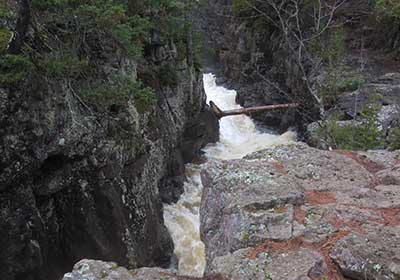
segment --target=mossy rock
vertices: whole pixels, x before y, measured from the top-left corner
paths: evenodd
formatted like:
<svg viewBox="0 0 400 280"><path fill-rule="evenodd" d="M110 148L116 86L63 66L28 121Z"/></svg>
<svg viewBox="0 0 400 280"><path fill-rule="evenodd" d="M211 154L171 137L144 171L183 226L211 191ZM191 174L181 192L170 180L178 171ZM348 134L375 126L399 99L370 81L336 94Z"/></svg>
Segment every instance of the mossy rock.
<svg viewBox="0 0 400 280"><path fill-rule="evenodd" d="M12 36L12 33L6 29L0 27L0 52L2 52L6 50L10 40Z"/></svg>

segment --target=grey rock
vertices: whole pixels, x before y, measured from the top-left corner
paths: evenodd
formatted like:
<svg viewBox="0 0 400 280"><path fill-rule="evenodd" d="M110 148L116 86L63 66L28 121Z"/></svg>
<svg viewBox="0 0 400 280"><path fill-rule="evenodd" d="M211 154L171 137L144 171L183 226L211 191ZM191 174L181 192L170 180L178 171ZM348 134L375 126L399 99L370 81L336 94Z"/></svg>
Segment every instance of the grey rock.
<svg viewBox="0 0 400 280"><path fill-rule="evenodd" d="M286 253L275 254L271 255L266 252L260 252L255 258L251 256L252 252L252 248L246 248L227 255L215 258L212 263L210 270L214 272L220 272L229 276L231 280L249 280L258 279L269 280L267 279L282 280L315 279L324 276L326 272L326 268L322 256L317 252L307 249L303 249Z"/></svg>
<svg viewBox="0 0 400 280"><path fill-rule="evenodd" d="M275 171L274 166L266 161L253 162L240 160L227 161L216 166L212 163L206 168L208 172L203 172L202 177L204 186L201 209L201 231L202 239L206 241L207 258L211 260L216 257L238 249L247 247L252 244L254 245L267 239L286 240L293 238L293 210L292 206L279 212L279 208L288 205L298 205L304 203L304 192L302 187L293 180L281 180L285 178Z"/></svg>
<svg viewBox="0 0 400 280"><path fill-rule="evenodd" d="M353 233L339 241L333 248L330 255L339 266L345 276L350 278L359 280L370 279L400 279L400 267L399 258L400 250L399 246L400 242L400 227L382 227L364 226L365 234Z"/></svg>
<svg viewBox="0 0 400 280"><path fill-rule="evenodd" d="M365 279L360 276L360 268L367 268L367 279L398 279L398 269L400 265L398 253L400 214L400 195L398 165L398 152L378 151L359 152L319 150L300 143L290 145L280 146L253 153L240 160L216 161L207 164L202 174L204 189L201 207L201 237L206 247L207 264L206 273L219 272L227 275L233 279L331 279L344 276L356 279ZM333 261L339 265L340 271L334 268ZM362 266L369 261L369 266Z"/></svg>
<svg viewBox="0 0 400 280"><path fill-rule="evenodd" d="M203 280L228 280L226 277L220 274L214 274L204 278L198 278L186 277L178 275L176 271L158 268L144 268L133 270L127 270L126 268L118 266L117 263L83 259L74 265L73 271L65 274L62 280L134 280L196 280L194 279Z"/></svg>
<svg viewBox="0 0 400 280"><path fill-rule="evenodd" d="M350 117L353 118L363 109L363 106L372 100L372 98L376 99L374 103L386 106L393 105L385 110L388 110L390 107L392 111L395 105L400 104L400 84L399 73L389 73L379 78L374 82L368 83L364 85L358 90L353 92L345 93L341 95L339 101L339 105L342 111ZM381 115L385 114L383 111Z"/></svg>
<svg viewBox="0 0 400 280"><path fill-rule="evenodd" d="M62 280L82 280L86 279L97 280L131 280L135 279L130 271L129 272L126 268L120 267L115 263L111 262L106 262L91 260L84 259L74 265L73 271L69 273L65 274Z"/></svg>

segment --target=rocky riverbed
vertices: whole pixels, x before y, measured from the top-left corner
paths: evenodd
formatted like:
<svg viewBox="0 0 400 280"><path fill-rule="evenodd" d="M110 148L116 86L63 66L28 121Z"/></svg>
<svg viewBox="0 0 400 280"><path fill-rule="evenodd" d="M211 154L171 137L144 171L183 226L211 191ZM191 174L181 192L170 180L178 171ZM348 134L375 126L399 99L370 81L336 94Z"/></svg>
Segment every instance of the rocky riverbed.
<svg viewBox="0 0 400 280"><path fill-rule="evenodd" d="M234 280L259 279L400 279L400 152L374 151L364 152L330 151L317 150L302 143L267 149L237 160L215 161L208 162L202 173L204 190L201 207L201 237L206 246L207 262L206 279L230 279ZM174 271L148 268L128 271L113 264L85 260L76 265L73 272L65 276L64 280L79 280L89 277L93 279L192 279L179 276Z"/></svg>

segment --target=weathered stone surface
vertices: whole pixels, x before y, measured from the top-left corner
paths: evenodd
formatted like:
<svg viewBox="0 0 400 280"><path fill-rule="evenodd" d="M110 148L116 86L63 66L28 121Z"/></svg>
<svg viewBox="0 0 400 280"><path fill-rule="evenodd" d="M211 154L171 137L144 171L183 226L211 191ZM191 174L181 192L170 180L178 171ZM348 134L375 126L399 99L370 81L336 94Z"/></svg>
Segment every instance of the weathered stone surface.
<svg viewBox="0 0 400 280"><path fill-rule="evenodd" d="M266 280L270 279L279 280L284 280L313 279L320 278L325 274L326 270L322 256L317 252L307 249L301 249L297 251L283 252L271 255L266 252L262 252L253 257L252 247L238 250L231 254L215 258L210 266L210 270L224 273L232 280L246 280L261 279Z"/></svg>
<svg viewBox="0 0 400 280"><path fill-rule="evenodd" d="M330 254L332 258L339 266L343 273L343 275L352 279L362 280L366 279L400 279L400 226L385 227L379 226L367 225L362 227L365 233L354 233L350 234L335 244Z"/></svg>
<svg viewBox="0 0 400 280"><path fill-rule="evenodd" d="M63 280L82 280L87 279L100 280L133 280L134 278L131 272L126 269L127 268L119 267L116 263L110 262L106 262L91 260L84 259L74 265L73 271L64 275Z"/></svg>
<svg viewBox="0 0 400 280"><path fill-rule="evenodd" d="M130 271L123 267L118 266L117 263L83 259L75 265L73 271L64 275L63 280L139 280L196 280L194 279L203 280L227 280L229 279L220 274L216 274L210 275L204 278L198 278L179 276L176 271L158 268L143 268Z"/></svg>
<svg viewBox="0 0 400 280"><path fill-rule="evenodd" d="M233 279L342 279L343 275L352 279L399 279L398 268L400 264L398 253L400 217L400 192L398 168L398 152L378 151L361 152L335 151L324 151L311 148L304 144L299 143L264 150L250 155L241 160L219 161L209 162L202 174L204 189L201 210L201 236L206 246L207 260L207 272L219 272L227 275ZM367 278L361 278L360 270L356 267L366 267ZM369 267L360 264L370 262Z"/></svg>
<svg viewBox="0 0 400 280"><path fill-rule="evenodd" d="M272 163L265 161L252 161L234 160L217 164L210 164L202 175L205 186L202 199L203 208L207 206L207 211L203 211L201 217L201 229L202 239L206 241L206 251L209 259L219 256L238 249L247 247L251 244L256 244L267 239L286 240L293 237L293 207L285 208L286 205L299 205L304 203L304 192L300 185L294 181L282 180L282 176ZM212 179L208 173L211 169L214 173ZM213 178L218 178L215 182Z"/></svg>

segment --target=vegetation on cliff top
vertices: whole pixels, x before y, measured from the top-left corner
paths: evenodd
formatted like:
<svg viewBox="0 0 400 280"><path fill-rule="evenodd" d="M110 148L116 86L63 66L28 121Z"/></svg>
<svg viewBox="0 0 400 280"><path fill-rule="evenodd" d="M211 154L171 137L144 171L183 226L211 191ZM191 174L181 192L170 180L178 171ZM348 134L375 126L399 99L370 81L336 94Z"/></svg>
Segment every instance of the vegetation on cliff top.
<svg viewBox="0 0 400 280"><path fill-rule="evenodd" d="M10 56L5 54L10 34L7 30L7 20L0 21L0 47L5 53L1 58L3 62L0 72L0 79L3 86L12 87L20 87L33 71L52 80L57 80L61 83L66 83L85 98L94 104L100 105L126 102L132 96L142 113L155 104L156 100L155 89L152 89L130 73L119 73L114 70L110 73L105 73L102 68L104 63L114 55L118 57L122 54L135 63L143 63L146 54L145 49L150 49L157 45L173 42L178 46L178 53L187 55L187 35L191 28L185 19L185 15L188 11L191 1L170 0L147 0L143 1L131 0L127 1L117 0L88 0L84 1L70 0L32 0L30 5L31 23L34 33L28 35L21 52ZM166 72L165 80L172 86L176 86L175 73ZM4 1L0 1L0 16L5 17L9 9ZM115 76L123 77L123 82Z"/></svg>

